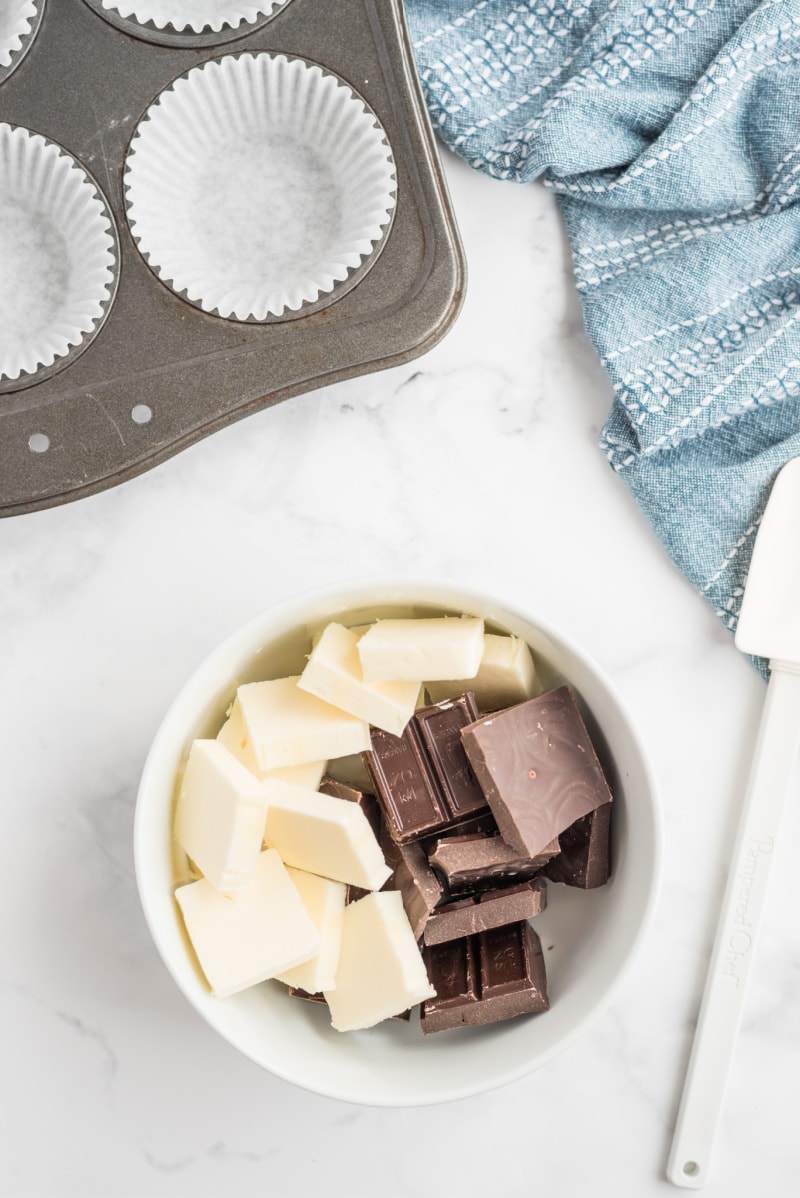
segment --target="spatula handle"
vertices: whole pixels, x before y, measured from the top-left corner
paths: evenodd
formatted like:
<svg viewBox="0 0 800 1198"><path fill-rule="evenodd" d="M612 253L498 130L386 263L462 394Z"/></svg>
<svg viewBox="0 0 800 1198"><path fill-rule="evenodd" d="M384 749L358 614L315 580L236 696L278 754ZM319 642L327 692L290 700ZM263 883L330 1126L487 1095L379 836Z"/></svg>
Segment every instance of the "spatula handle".
<svg viewBox="0 0 800 1198"><path fill-rule="evenodd" d="M711 958L667 1168L668 1179L677 1185L698 1190L707 1180L712 1147L738 1031L764 903L776 839L800 743L800 668L773 661L768 687Z"/></svg>

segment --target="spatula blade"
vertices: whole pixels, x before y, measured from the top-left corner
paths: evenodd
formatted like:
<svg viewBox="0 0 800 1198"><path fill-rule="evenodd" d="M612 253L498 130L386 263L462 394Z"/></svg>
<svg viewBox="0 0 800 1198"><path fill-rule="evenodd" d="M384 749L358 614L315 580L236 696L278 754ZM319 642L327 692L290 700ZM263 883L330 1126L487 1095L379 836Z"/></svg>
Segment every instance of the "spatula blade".
<svg viewBox="0 0 800 1198"><path fill-rule="evenodd" d="M772 488L756 539L735 638L736 645L742 652L790 663L800 663L800 456L790 461L781 469Z"/></svg>

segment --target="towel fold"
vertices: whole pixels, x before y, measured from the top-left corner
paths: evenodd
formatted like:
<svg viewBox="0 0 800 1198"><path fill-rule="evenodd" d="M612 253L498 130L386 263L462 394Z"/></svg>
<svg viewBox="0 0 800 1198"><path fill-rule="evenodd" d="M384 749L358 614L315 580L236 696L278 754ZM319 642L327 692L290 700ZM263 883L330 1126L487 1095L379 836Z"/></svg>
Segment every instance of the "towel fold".
<svg viewBox="0 0 800 1198"><path fill-rule="evenodd" d="M752 546L774 477L785 461L800 454L800 32L800 0L594 0L405 0L415 51L433 125L445 143L474 167L499 179L526 182L539 178L556 194L569 237L586 329L614 386L615 397L599 446L633 493L673 560L733 632L736 625Z"/></svg>

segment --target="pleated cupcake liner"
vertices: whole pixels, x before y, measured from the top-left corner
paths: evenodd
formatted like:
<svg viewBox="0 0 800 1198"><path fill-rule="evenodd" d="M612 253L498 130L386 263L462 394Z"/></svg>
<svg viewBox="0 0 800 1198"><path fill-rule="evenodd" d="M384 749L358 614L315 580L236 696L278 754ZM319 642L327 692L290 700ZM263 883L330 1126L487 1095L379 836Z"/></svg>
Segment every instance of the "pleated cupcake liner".
<svg viewBox="0 0 800 1198"><path fill-rule="evenodd" d="M6 0L0 6L0 68L6 73L14 64L15 58L24 47L40 18L44 0Z"/></svg>
<svg viewBox="0 0 800 1198"><path fill-rule="evenodd" d="M0 370L0 381L23 379L49 367L93 336L111 304L118 267L113 220L96 184L80 164L61 147L24 128L0 122Z"/></svg>
<svg viewBox="0 0 800 1198"><path fill-rule="evenodd" d="M230 319L261 321L286 317L330 293L375 253L391 223L396 201L395 165L384 132L364 101L337 77L302 59L261 52L225 55L190 70L163 92L146 112L131 141L124 176L129 223L141 253L165 284L208 312Z"/></svg>
<svg viewBox="0 0 800 1198"><path fill-rule="evenodd" d="M156 28L162 30L169 27L178 31L190 31L199 34L208 29L218 32L256 21L261 17L270 16L290 0L260 0L256 3L249 3L245 0L100 0L104 9L142 24L152 23Z"/></svg>

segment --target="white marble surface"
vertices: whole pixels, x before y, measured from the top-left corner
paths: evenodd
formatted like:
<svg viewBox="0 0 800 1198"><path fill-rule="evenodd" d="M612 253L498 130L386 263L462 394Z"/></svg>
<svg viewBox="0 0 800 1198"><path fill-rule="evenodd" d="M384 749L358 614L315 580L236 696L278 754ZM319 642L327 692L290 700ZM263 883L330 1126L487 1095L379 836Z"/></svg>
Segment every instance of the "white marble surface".
<svg viewBox="0 0 800 1198"><path fill-rule="evenodd" d="M5 1196L249 1196L354 1198L552 1194L564 1198L668 1195L665 1163L733 829L765 687L709 610L672 566L622 484L594 445L609 402L609 386L585 338L559 219L549 193L486 180L452 159L446 165L471 271L461 319L438 347L410 365L299 397L229 428L128 484L77 504L0 522L0 734L3 804L0 981L3 1026L0 1191ZM295 1089L253 1066L209 1031L175 988L149 939L138 905L132 866L131 830L138 775L160 717L184 677L224 635L273 601L327 580L396 572L398 568L479 585L533 609L580 642L611 676L634 715L659 779L666 831L664 888L652 932L626 983L591 1032L536 1075L488 1095L422 1111L348 1106ZM800 1154L795 1115L800 1099L800 939L793 874L800 824L793 808L778 853L758 959L706 1194L784 1198L796 1194Z"/></svg>

